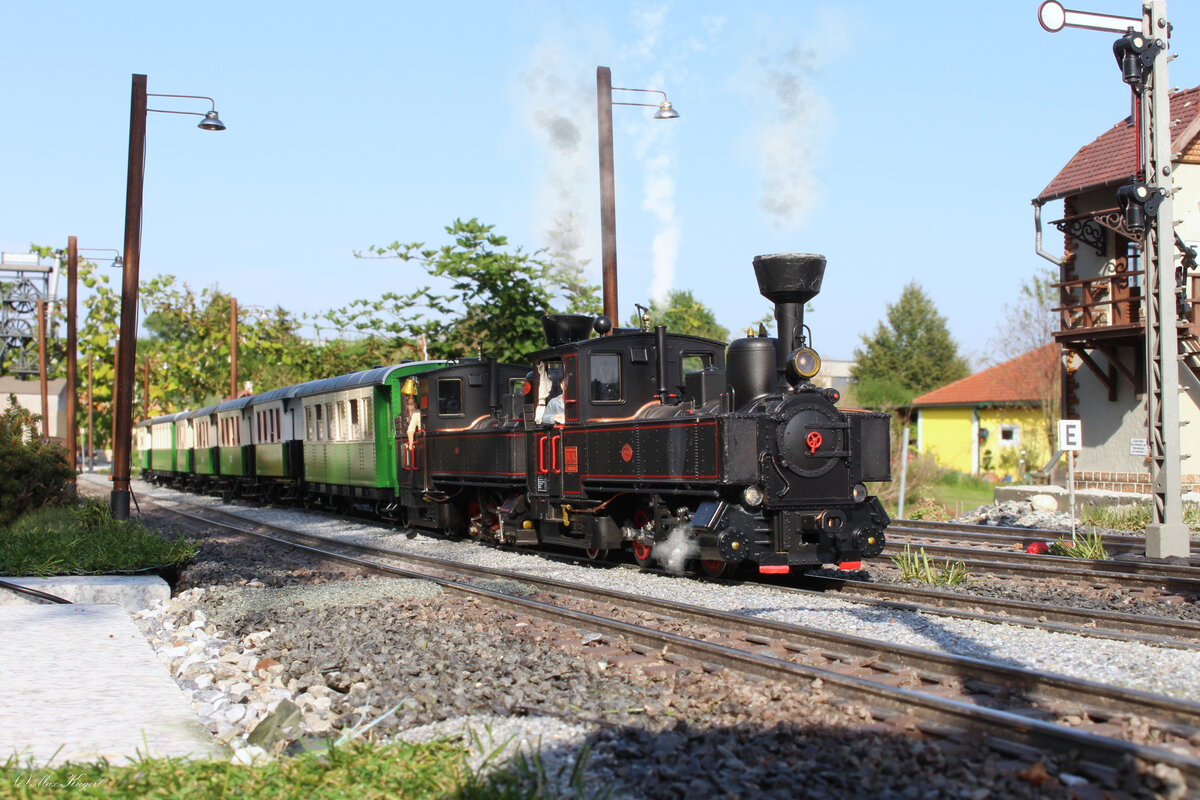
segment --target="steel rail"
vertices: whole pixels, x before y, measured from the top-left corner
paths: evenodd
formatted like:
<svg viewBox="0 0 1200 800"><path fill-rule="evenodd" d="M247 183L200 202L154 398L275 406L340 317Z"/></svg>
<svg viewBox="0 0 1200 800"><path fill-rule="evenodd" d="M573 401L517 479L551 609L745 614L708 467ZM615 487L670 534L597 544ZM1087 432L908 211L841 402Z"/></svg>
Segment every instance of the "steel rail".
<svg viewBox="0 0 1200 800"><path fill-rule="evenodd" d="M927 520L898 519L891 522L888 527L888 534L898 533L926 538L952 533L967 541L972 541L1014 544L1020 543L1025 544L1035 541L1051 542L1069 536L1069 531L1005 526L997 526ZM1100 535L1105 547L1124 552L1144 552L1145 543L1143 535L1105 533ZM1192 540L1191 547L1192 558L1200 558L1200 542Z"/></svg>
<svg viewBox="0 0 1200 800"><path fill-rule="evenodd" d="M798 676L821 679L845 688L852 698L908 714L914 705L935 715L924 719L978 731L979 724L961 725L963 718L980 711L988 732L1028 746L1064 746L1106 757L1115 755L1114 744L1126 747L1123 753L1153 761L1166 761L1196 778L1200 778L1200 760L1036 720L1017 713L973 705L815 667L799 665L789 661L592 615L455 581L326 550L169 508L172 512L208 524L214 524L300 550L395 575L430 581L449 590L476 595L508 608L568 622L626 638L657 650L669 648L678 654L767 677ZM425 564L436 569L545 585L556 591L594 601L598 597L619 601L638 611L659 611L735 628L757 630L774 635L813 637L807 645L792 644L788 649L801 652L822 642L851 651L852 657L879 657L880 642L627 594L564 583L560 581L388 550L371 545L338 541L265 523L221 510L205 509L245 523L303 539ZM1200 705L1152 694L1037 673L984 661L889 644L901 665L929 672L930 663L943 665L946 676L979 678L983 676L1032 683L1044 697L1082 703L1081 694L1109 714L1159 712L1169 723L1159 727L1181 736L1193 735L1200 720ZM1055 731L1070 734L1056 738Z"/></svg>
<svg viewBox="0 0 1200 800"><path fill-rule="evenodd" d="M1200 622L1102 610L1050 605L1015 599L946 592L905 585L876 583L850 578L807 575L805 581L819 583L838 593L852 595L846 599L901 610L911 610L990 622L1005 622L1077 635L1133 641L1155 646L1168 646L1183 649L1200 649ZM790 587L778 587L787 591L804 592L813 591ZM971 612L972 608L991 609L991 614ZM910 597L924 601L917 603L907 601ZM1024 616L1011 616L1010 611Z"/></svg>
<svg viewBox="0 0 1200 800"><path fill-rule="evenodd" d="M1200 568L1124 561L1103 561L1044 555L1032 555L994 550L982 551L974 548L938 545L921 545L928 555L958 560L981 571L1039 578L1051 578L1098 583L1117 583L1191 594L1200 594Z"/></svg>

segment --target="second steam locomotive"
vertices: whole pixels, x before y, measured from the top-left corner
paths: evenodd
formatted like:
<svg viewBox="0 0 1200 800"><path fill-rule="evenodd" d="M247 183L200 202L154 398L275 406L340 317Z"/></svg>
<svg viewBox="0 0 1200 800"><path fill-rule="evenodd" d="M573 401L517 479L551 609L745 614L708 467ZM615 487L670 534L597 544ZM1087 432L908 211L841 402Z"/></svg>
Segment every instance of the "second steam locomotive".
<svg viewBox="0 0 1200 800"><path fill-rule="evenodd" d="M760 292L775 304L778 337L746 337L730 344L664 330L612 329L608 318L556 314L544 318L548 346L521 367L474 359L411 363L315 381L143 422L139 427L140 466L147 480L267 500L286 499L324 505L369 505L382 517L419 528L524 546L554 545L580 549L593 559L628 549L639 564L679 557L714 577L746 562L767 574L832 563L847 566L881 554L888 517L865 483L890 480L890 416L836 407L838 392L811 384L821 365L803 325L803 308L820 290L826 260L819 255L781 254L754 258Z"/></svg>

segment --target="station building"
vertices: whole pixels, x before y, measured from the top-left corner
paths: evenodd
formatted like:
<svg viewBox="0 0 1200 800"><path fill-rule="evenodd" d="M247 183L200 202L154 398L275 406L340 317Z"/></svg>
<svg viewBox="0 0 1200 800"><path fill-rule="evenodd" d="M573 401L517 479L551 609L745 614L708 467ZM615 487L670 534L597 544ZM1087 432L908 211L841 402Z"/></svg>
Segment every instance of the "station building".
<svg viewBox="0 0 1200 800"><path fill-rule="evenodd" d="M1063 417L1083 421L1083 448L1076 458L1076 483L1083 488L1149 493L1146 331L1142 307L1144 272L1140 263L1140 238L1128 231L1116 195L1117 188L1135 181L1138 172L1137 127L1128 117L1079 150L1033 201L1039 234L1044 224L1055 226L1063 235L1063 257L1050 256L1058 263L1060 326L1055 336L1062 364L1061 400ZM1171 94L1171 126L1176 232L1187 245L1200 250L1200 91L1199 87ZM1200 303L1200 274L1180 275L1187 305L1181 307L1179 337L1184 356L1179 363L1182 472L1182 492L1200 490ZM1062 218L1042 222L1045 205L1062 201Z"/></svg>

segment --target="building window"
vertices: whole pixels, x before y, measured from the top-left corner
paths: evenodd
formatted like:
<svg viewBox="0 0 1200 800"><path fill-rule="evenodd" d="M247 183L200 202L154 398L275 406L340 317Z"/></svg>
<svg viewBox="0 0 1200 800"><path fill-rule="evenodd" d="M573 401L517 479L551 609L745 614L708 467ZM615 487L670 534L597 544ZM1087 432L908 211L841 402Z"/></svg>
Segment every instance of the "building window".
<svg viewBox="0 0 1200 800"><path fill-rule="evenodd" d="M999 425L999 444L1002 446L1016 447L1020 446L1021 440L1021 429L1019 425Z"/></svg>

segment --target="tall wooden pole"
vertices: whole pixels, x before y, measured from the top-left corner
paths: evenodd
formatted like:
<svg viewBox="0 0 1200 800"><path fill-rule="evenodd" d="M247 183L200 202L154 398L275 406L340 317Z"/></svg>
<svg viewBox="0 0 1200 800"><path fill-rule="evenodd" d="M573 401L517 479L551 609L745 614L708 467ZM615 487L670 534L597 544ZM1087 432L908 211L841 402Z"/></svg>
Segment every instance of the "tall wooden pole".
<svg viewBox="0 0 1200 800"><path fill-rule="evenodd" d="M150 374L150 357L146 356L144 360L144 414L147 419L151 416L151 397Z"/></svg>
<svg viewBox="0 0 1200 800"><path fill-rule="evenodd" d="M78 252L77 237L72 235L68 239L68 280L67 325L66 404L68 449L73 474L79 457L77 411L77 304Z"/></svg>
<svg viewBox="0 0 1200 800"><path fill-rule="evenodd" d="M114 519L125 520L129 515L134 376L136 367L136 335L143 194L147 99L147 75L133 74L132 79L127 181L124 257L120 329L121 333L117 353L117 374L114 389L113 450L111 506Z"/></svg>
<svg viewBox="0 0 1200 800"><path fill-rule="evenodd" d="M611 70L607 67L597 67L597 95L601 216L602 276L603 307L604 313L615 325L619 325L617 290L617 260L615 222L615 187L612 118L612 93Z"/></svg>
<svg viewBox="0 0 1200 800"><path fill-rule="evenodd" d="M230 327L230 399L238 398L238 306L236 298L231 298Z"/></svg>
<svg viewBox="0 0 1200 800"><path fill-rule="evenodd" d="M39 369L40 379L42 425L42 433L43 439L49 439L49 419L48 382L46 348L46 318L47 302L40 298L37 303L38 339Z"/></svg>

